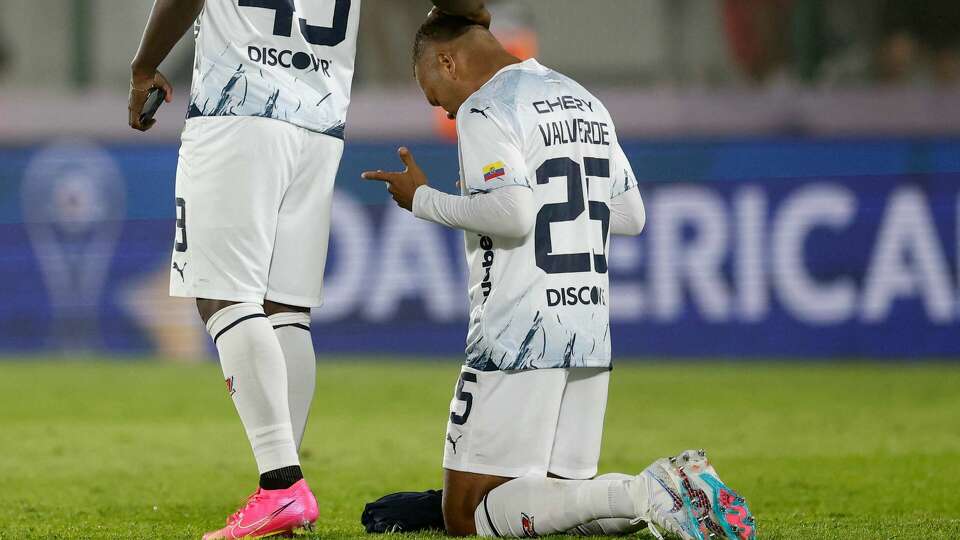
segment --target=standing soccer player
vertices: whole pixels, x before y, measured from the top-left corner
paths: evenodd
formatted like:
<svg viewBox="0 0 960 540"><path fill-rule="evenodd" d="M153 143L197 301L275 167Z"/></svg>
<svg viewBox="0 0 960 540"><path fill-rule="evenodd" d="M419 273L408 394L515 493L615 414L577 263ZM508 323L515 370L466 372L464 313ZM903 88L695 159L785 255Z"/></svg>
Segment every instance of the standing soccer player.
<svg viewBox="0 0 960 540"><path fill-rule="evenodd" d="M196 298L199 312L217 347L226 383L252 447L260 473L259 488L221 530L208 533L205 538L261 537L310 526L318 517L317 502L303 478L298 455L315 386L315 357L309 329L311 308L321 306L323 273L327 251L334 181L340 161L354 66L361 0L156 0L132 67L128 122L133 129L148 130L155 121L141 123L140 113L151 89L162 88L171 102L173 89L157 67L196 20L196 57L190 103L179 156L176 184L176 233L169 290L173 296ZM436 7L488 26L490 17L481 0L434 0Z"/></svg>
<svg viewBox="0 0 960 540"><path fill-rule="evenodd" d="M414 53L415 75L428 101L457 119L462 197L433 190L405 147L399 153L408 170L400 173L366 172L364 178L386 181L397 203L421 218L466 231L470 309L466 356L451 406L444 456L443 516L448 534L523 537L561 533L620 534L637 529L641 522L693 540L715 535L738 540L753 538L754 526L744 501L721 482L701 451L687 451L672 459L660 459L639 475L596 475L611 365L607 252L608 234L638 235L646 218L633 171L619 144L613 122L603 104L576 82L531 60L522 62L507 53L488 30L460 17L442 16L429 19L417 34Z"/></svg>

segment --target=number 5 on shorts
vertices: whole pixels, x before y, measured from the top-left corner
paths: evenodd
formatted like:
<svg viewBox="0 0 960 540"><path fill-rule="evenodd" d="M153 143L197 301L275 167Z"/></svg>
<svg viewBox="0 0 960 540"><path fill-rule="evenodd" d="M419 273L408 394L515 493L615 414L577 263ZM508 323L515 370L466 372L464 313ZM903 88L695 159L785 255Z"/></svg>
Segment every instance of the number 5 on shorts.
<svg viewBox="0 0 960 540"><path fill-rule="evenodd" d="M464 371L461 374L455 395L455 398L465 404L464 411L461 416L451 411L450 418L451 423L458 425L464 425L469 417L473 403L473 395L469 392L464 391L465 382L477 383L477 376L475 373Z"/></svg>

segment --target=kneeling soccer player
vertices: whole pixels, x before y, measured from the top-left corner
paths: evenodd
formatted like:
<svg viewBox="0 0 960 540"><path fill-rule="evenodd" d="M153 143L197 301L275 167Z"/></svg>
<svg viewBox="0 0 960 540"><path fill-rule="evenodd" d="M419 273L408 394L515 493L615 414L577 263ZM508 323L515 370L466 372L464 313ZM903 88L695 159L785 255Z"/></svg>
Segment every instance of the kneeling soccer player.
<svg viewBox="0 0 960 540"><path fill-rule="evenodd" d="M407 149L399 149L407 169L401 173L366 172L364 178L385 181L398 204L421 218L466 231L470 308L466 357L451 406L444 457L443 517L448 534L521 537L560 533L621 534L649 525L687 538L724 537L741 540L754 537L754 524L743 499L721 483L702 452L688 451L675 458L658 460L638 476L613 474L596 477L611 364L607 262L608 234L638 235L646 218L634 174L619 144L611 118L602 103L574 81L531 60L522 62L507 53L487 29L459 17L430 17L417 34L414 54L416 77L429 102L457 118L462 197L433 190Z"/></svg>

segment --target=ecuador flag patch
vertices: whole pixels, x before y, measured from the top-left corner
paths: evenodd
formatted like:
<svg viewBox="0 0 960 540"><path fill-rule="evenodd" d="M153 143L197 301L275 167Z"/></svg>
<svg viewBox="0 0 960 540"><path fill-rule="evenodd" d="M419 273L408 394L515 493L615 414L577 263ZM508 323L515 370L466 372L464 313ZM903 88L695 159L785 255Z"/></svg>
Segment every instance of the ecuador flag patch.
<svg viewBox="0 0 960 540"><path fill-rule="evenodd" d="M494 179L505 175L505 166L502 161L498 161L493 163L486 165L483 169L484 181L489 181Z"/></svg>

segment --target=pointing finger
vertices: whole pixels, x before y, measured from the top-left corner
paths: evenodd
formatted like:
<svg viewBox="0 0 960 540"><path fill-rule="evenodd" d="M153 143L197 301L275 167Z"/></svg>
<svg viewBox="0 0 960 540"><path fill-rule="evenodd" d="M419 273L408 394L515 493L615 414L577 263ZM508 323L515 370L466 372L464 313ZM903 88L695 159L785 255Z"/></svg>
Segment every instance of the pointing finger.
<svg viewBox="0 0 960 540"><path fill-rule="evenodd" d="M368 180L374 180L386 182L390 183L396 179L397 175L396 173L391 173L380 170L375 171L368 171L361 174L361 178Z"/></svg>

